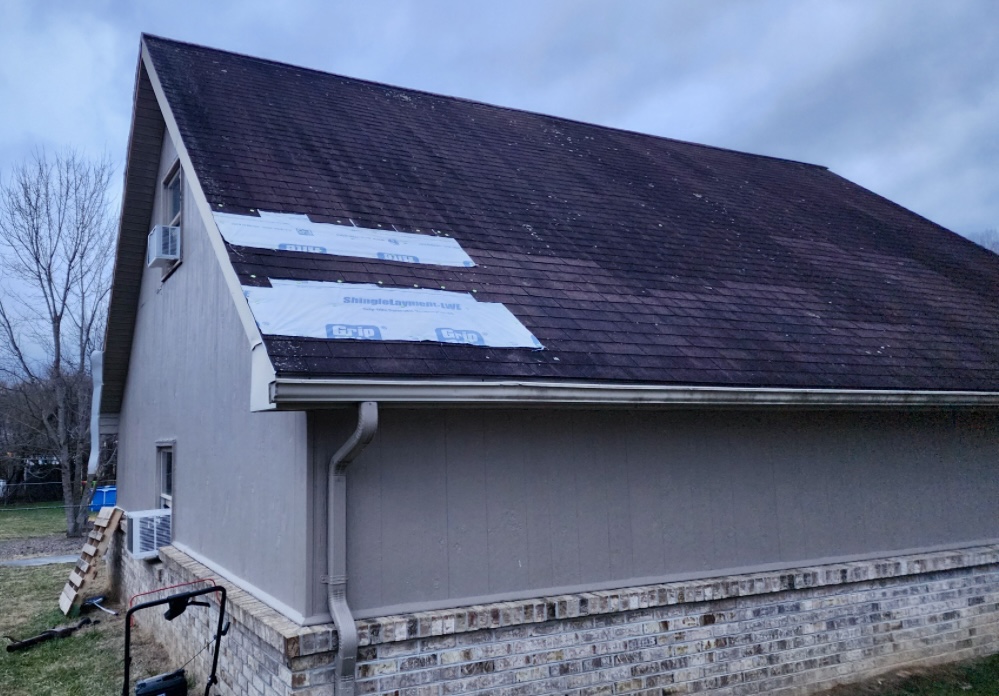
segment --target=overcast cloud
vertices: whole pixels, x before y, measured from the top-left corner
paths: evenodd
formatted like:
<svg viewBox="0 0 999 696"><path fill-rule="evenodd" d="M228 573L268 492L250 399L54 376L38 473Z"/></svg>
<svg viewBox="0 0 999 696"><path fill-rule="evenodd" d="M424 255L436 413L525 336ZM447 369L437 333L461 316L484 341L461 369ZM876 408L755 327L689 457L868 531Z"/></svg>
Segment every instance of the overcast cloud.
<svg viewBox="0 0 999 696"><path fill-rule="evenodd" d="M116 0L4 0L0 5L0 176L36 147L76 147L94 156L107 151L123 168L140 31L353 76L703 143L821 164L959 233L974 234L999 225L999 2L992 0L604 0L405 1L241 0L146 2Z"/></svg>

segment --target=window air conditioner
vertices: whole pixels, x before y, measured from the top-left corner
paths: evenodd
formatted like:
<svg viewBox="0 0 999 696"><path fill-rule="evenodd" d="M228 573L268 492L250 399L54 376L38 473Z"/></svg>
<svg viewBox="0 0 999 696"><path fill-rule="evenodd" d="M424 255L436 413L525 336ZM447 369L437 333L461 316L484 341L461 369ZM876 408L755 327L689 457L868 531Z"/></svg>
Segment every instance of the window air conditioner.
<svg viewBox="0 0 999 696"><path fill-rule="evenodd" d="M157 556L158 548L171 544L171 526L172 518L170 509L157 509L153 510L127 512L128 523L126 544L129 554L133 557L139 559L153 558Z"/></svg>
<svg viewBox="0 0 999 696"><path fill-rule="evenodd" d="M180 227L176 226L156 225L150 232L148 236L147 255L147 267L169 267L180 261Z"/></svg>

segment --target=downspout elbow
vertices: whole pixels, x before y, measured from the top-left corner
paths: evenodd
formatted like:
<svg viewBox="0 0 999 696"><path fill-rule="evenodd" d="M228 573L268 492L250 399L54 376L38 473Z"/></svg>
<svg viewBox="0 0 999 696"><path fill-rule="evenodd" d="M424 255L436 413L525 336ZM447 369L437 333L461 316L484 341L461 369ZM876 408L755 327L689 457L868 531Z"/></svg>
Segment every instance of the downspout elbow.
<svg viewBox="0 0 999 696"><path fill-rule="evenodd" d="M356 626L346 598L347 584L347 525L346 472L349 466L374 437L378 426L378 408L376 402L361 402L358 407L357 425L353 433L330 460L327 471L328 491L328 601L330 612L337 629L339 643L334 665L336 676L336 696L352 696L354 692L355 671L358 646Z"/></svg>

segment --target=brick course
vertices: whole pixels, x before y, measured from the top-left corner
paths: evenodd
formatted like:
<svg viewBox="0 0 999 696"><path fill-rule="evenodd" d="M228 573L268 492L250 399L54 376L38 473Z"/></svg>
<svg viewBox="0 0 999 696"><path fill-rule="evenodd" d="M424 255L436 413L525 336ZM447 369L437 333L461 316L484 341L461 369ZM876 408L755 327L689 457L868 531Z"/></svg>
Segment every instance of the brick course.
<svg viewBox="0 0 999 696"><path fill-rule="evenodd" d="M399 696L446 696L450 694L495 694L499 696L640 694L644 696L709 692L723 696L750 694L806 694L905 665L952 661L984 655L999 650L999 545L967 549L637 587L360 620L357 693ZM232 629L224 641L220 660L221 694L332 694L332 662L337 638L333 626L302 628L226 582L230 590ZM212 574L176 548L161 549L161 565L124 558L126 586L162 586ZM191 610L163 635L170 654L188 657L210 636L215 613ZM194 665L201 684L211 655L208 651Z"/></svg>

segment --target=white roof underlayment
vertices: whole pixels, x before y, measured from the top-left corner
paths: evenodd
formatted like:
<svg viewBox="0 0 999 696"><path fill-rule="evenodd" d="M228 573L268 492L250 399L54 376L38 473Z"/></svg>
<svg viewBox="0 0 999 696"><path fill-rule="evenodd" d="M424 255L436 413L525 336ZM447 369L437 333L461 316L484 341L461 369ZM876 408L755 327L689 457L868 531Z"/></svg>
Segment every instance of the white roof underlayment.
<svg viewBox="0 0 999 696"><path fill-rule="evenodd" d="M344 340L408 341L427 341L496 347L543 349L541 343L503 304L479 302L470 294L439 290L386 288L372 284L332 283L317 281L294 281L271 279L272 288L243 286L244 293L262 334Z"/></svg>
<svg viewBox="0 0 999 696"><path fill-rule="evenodd" d="M261 212L259 217L216 212L212 214L224 239L231 245L283 251L295 251L420 264L465 267L475 267L474 262L454 238L441 236L371 229L361 227L312 222L306 215Z"/></svg>

